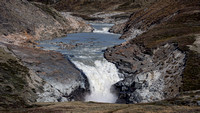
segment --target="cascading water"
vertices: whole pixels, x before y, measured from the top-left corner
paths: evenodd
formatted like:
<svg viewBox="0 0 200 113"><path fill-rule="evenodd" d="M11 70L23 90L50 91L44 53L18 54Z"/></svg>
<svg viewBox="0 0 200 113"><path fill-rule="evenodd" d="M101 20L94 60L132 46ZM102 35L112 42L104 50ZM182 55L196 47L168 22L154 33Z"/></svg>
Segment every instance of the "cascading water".
<svg viewBox="0 0 200 113"><path fill-rule="evenodd" d="M97 33L110 33L108 32L109 28L110 27L104 27L106 28L102 28L102 30L94 29L94 31L92 32Z"/></svg>
<svg viewBox="0 0 200 113"><path fill-rule="evenodd" d="M86 96L85 100L88 101L106 102L114 103L116 101L117 97L116 95L111 92L111 86L117 82L121 80L120 79L118 75L118 71L114 64L110 63L104 59L102 60L97 60L93 63L96 64L93 66L89 66L77 61L74 62L74 64L86 74L89 80L91 92L91 94Z"/></svg>
<svg viewBox="0 0 200 113"><path fill-rule="evenodd" d="M92 25L95 29L93 33L83 33L69 34L67 37L63 38L56 39L49 41L44 41L40 43L40 46L44 48L42 49L49 50L55 50L60 52L65 55L67 55L72 62L81 70L85 73L89 81L90 85L91 94L86 96L85 99L87 101L105 102L109 103L113 103L116 101L117 97L111 90L112 85L120 81L120 79L118 75L118 71L114 64L110 63L106 60L104 59L103 54L103 50L104 50L108 47L110 47L121 43L125 41L123 40L119 40L120 35L116 34L108 33L109 28L113 25L109 24L92 24Z"/></svg>

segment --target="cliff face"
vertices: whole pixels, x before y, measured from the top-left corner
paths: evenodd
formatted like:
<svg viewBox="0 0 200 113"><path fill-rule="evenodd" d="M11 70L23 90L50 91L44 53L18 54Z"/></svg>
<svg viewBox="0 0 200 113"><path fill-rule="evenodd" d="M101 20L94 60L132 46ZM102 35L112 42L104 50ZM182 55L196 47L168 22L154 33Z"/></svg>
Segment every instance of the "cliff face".
<svg viewBox="0 0 200 113"><path fill-rule="evenodd" d="M131 45L132 44L128 44L124 47L117 47L113 49L108 49L109 53L105 53L107 59L115 63L120 70L120 73L124 75L121 77L125 79L115 84L115 88L119 89L119 97L117 102L122 103L126 102L127 103L132 103L151 102L175 97L179 93L181 85L182 77L182 73L184 68L185 62L185 54L178 50L177 46L171 44L167 44L151 50L152 51L151 55L144 47L139 46L135 44Z"/></svg>
<svg viewBox="0 0 200 113"><path fill-rule="evenodd" d="M51 52L30 48L4 44L1 43L0 46L1 51L0 52L0 62L1 60L0 69L0 93L1 105L0 109L5 108L10 109L8 108L12 108L27 107L30 103L39 102L56 102L78 100L76 101L84 100L85 95L89 92L89 86L87 78L84 74L75 68L65 57L60 54L55 52Z"/></svg>
<svg viewBox="0 0 200 113"><path fill-rule="evenodd" d="M14 108L27 107L29 103L36 102L51 102L79 100L84 100L84 95L89 92L89 85L86 76L76 68L74 66L67 58L59 53L55 52L39 50L34 48L37 40L43 40L50 39L66 35L67 33L78 32L89 32L93 29L83 21L70 15L71 14L61 13L57 12L56 10L45 5L37 3L32 3L32 4L25 0L1 0L0 3L0 71L0 109L5 108L9 109Z"/></svg>
<svg viewBox="0 0 200 113"><path fill-rule="evenodd" d="M33 4L29 3L28 1L24 0L23 1L17 0L14 2L11 0L2 0L0 3L0 11L1 9L0 16L0 31L1 39L0 37L1 42L12 43L10 44L20 45L20 44L24 45L25 43L29 43L29 44L35 40L39 40L50 39L57 37L60 37L66 35L67 33L78 32L89 32L93 29L90 26L83 22L81 24L81 22L77 20L71 21L72 19L70 21L71 16L65 17L63 16L58 12L56 10L49 7L45 5L37 3ZM75 26L77 22L83 26L79 29L78 30L79 26L74 27L70 24L74 22ZM84 28L88 28L85 31Z"/></svg>
<svg viewBox="0 0 200 113"><path fill-rule="evenodd" d="M36 91L39 96L39 98L37 98L37 102L54 102L65 101L80 100L84 100L84 95L85 93L89 93L89 85L87 79L87 77L81 72L74 67L74 65L61 54L56 52L51 52L35 49L24 47L8 45L8 48L20 59L23 64L39 77L46 82L43 87L43 91L40 91L36 90Z"/></svg>
<svg viewBox="0 0 200 113"><path fill-rule="evenodd" d="M161 0L156 3L150 7L133 14L128 22L124 25L122 38L132 39L122 44L108 49L105 53L105 57L110 61L116 64L122 74L123 80L116 84L115 85L119 92L119 97L118 102L136 103L141 102L150 102L174 97L182 91L199 90L200 60L199 62L200 57L198 45L200 26L199 20L200 18L200 2L197 0L192 1L182 0ZM137 29L144 32L143 34L138 36ZM193 48L195 44L195 50Z"/></svg>

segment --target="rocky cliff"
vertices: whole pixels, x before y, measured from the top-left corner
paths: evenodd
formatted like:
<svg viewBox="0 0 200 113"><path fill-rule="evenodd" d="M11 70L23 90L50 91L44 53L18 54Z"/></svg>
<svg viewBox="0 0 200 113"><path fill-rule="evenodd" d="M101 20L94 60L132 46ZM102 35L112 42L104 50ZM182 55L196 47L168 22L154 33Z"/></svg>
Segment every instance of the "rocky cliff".
<svg viewBox="0 0 200 113"><path fill-rule="evenodd" d="M197 0L192 1L182 0L160 0L150 7L139 11L133 14L130 18L128 22L124 25L122 38L130 40L118 46L113 47L108 49L105 53L106 59L115 64L123 75L120 76L124 79L115 85L119 92L118 102L123 103L128 103L149 102L161 100L175 97L183 91L197 90L200 88L199 84L200 68L200 61L196 59L200 59L199 46L199 37L200 25L199 21L200 17L200 2ZM141 35L140 34L141 32L145 32ZM139 30L140 32L136 32Z"/></svg>
<svg viewBox="0 0 200 113"><path fill-rule="evenodd" d="M56 102L65 101L80 100L84 100L84 95L89 92L89 86L87 78L84 74L80 71L64 56L59 53L50 51L44 51L35 48L36 40L43 40L50 39L63 36L68 33L79 32L89 32L93 29L90 26L80 19L74 17L67 13L62 13L58 12L54 9L43 4L37 3L31 3L25 0L0 0L0 63L0 101L0 109L5 108L9 109L12 108L16 108L25 107L29 106L29 103L36 102Z"/></svg>
<svg viewBox="0 0 200 113"><path fill-rule="evenodd" d="M1 65L0 77L1 93L1 104L0 102L1 107L0 109L4 108L9 108L28 107L29 103L40 102L56 102L78 100L84 100L84 96L89 92L89 86L87 78L84 74L75 68L73 64L69 61L62 55L58 53L49 51L50 52L31 48L5 44L1 43L0 45L1 51L0 55Z"/></svg>

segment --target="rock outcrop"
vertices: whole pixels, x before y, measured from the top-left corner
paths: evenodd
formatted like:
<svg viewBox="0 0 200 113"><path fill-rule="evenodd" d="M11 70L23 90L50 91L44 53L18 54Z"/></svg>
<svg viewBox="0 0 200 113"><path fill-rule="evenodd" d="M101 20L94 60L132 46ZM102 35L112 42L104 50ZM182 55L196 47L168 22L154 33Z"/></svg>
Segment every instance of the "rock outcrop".
<svg viewBox="0 0 200 113"><path fill-rule="evenodd" d="M64 101L79 100L84 100L84 93L89 93L89 85L87 79L87 78L83 73L76 69L74 65L61 54L56 52L39 50L30 48L15 46L8 45L8 47L21 61L27 67L34 73L45 81L49 84L48 86L44 85L44 91L39 94L40 98L37 99L38 101L43 102L47 101L50 102ZM58 94L55 93L56 96L52 96L54 91L51 92L48 87L52 88L49 86L51 86L56 90ZM66 99L62 101L62 97L66 97ZM76 92L76 94L70 95L74 92Z"/></svg>
<svg viewBox="0 0 200 113"><path fill-rule="evenodd" d="M198 51L198 46L193 47L198 44L198 39L200 27L199 28L200 9L198 0L191 1L171 0L160 0L150 7L133 14L123 29L123 34L121 38L132 39L118 46L113 47L106 50L105 54L105 58L109 61L113 63L117 66L121 73L120 77L124 79L116 84L114 85L119 92L118 103L124 103L151 102L175 97L183 91L199 90L200 61L196 59L200 59ZM145 32L141 35L137 35L137 28Z"/></svg>
<svg viewBox="0 0 200 113"><path fill-rule="evenodd" d="M68 12L60 12L61 15L64 16L69 23L70 28L75 30L73 31L76 32L92 32L93 28L87 24L86 23L82 18L73 16L72 17L72 13Z"/></svg>
<svg viewBox="0 0 200 113"><path fill-rule="evenodd" d="M125 28L126 22L121 22L123 23L118 23L113 26L109 29L109 32L119 34L123 34L123 29Z"/></svg>
<svg viewBox="0 0 200 113"><path fill-rule="evenodd" d="M73 64L69 61L62 55L59 53L49 51L45 51L26 47L22 47L13 45L1 44L1 70L0 74L1 79L0 83L1 87L1 97L0 95L2 108L7 106L11 107L21 107L26 106L30 103L37 102L59 102L61 101L84 100L84 96L89 92L89 84L86 76L81 72L75 68Z"/></svg>
<svg viewBox="0 0 200 113"><path fill-rule="evenodd" d="M119 89L119 97L117 102L135 103L148 102L152 102L169 98L173 98L179 93L182 83L181 84L182 79L182 75L185 63L185 54L178 50L176 46L172 44L167 44L163 46L157 48L153 50L151 54L142 47L136 45L132 45L128 44L125 48L116 47L113 49L108 49L109 53L105 54L107 59L112 62L116 64L117 68L120 69L120 73L122 74L124 79L116 84L115 85L116 88Z"/></svg>
<svg viewBox="0 0 200 113"><path fill-rule="evenodd" d="M0 3L0 36L1 34L0 41L3 42L18 45L30 45L32 42L32 45L35 40L42 40L51 39L57 37L65 36L67 33L80 32L91 32L92 28L84 22L76 20L71 16L63 16L54 9L42 4L38 3L34 3L32 4L25 0L17 0L14 2L11 0L2 0ZM81 26L79 30L79 25L83 25Z"/></svg>
<svg viewBox="0 0 200 113"><path fill-rule="evenodd" d="M23 64L4 44L0 44L0 89L0 101L1 99L0 105L0 109L5 108L14 108L25 107L30 102L35 102L38 97L36 93L36 89L38 91L43 90L39 88L41 87L42 89L42 80L34 74L25 66Z"/></svg>

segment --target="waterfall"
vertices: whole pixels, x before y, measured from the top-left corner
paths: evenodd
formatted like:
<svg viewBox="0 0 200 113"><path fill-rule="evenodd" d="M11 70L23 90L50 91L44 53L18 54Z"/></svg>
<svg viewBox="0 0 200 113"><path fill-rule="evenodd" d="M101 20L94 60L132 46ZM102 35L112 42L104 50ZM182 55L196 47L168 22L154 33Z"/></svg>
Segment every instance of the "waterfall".
<svg viewBox="0 0 200 113"><path fill-rule="evenodd" d="M113 85L119 81L120 81L120 79L118 75L118 71L114 64L110 63L105 59L104 58L104 52L107 47L111 47L115 45L123 43L126 40L121 40L119 39L120 35L118 34L108 33L109 28L114 24L92 24L95 30L93 32L89 33L80 33L68 34L67 37L59 38L47 41L44 41L40 42L40 46L45 50L54 50L59 52L66 56L75 64L78 69L82 70L85 75L87 76L90 87L91 93L85 97L85 101L105 102L106 103L115 103L118 97L114 91L114 88L112 88L112 84ZM57 83L56 83L51 84L51 85L65 94L65 90L66 86L64 84L63 86ZM59 45L60 43L74 46L74 48L70 49L64 49ZM72 86L70 91L73 91L74 89Z"/></svg>
<svg viewBox="0 0 200 113"><path fill-rule="evenodd" d="M86 65L80 62L76 61L74 61L74 64L85 73L89 80L90 84L91 94L86 96L85 99L86 101L90 101L101 102L113 103L116 101L117 97L113 92L112 94L111 88L113 84L114 84L121 80L120 79L118 75L118 71L114 64L111 63L104 59L102 60L98 60L94 61L94 66L92 66Z"/></svg>

